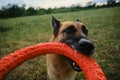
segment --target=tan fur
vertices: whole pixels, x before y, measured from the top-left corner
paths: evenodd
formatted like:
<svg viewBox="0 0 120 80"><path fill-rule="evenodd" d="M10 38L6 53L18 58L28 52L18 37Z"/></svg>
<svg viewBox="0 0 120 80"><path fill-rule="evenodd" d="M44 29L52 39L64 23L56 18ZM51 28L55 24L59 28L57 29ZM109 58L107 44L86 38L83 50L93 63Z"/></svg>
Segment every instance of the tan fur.
<svg viewBox="0 0 120 80"><path fill-rule="evenodd" d="M48 74L50 78L50 80L74 80L76 73L69 65L67 61L66 62L66 57L63 56L58 54L47 54L46 57L47 64ZM82 35L84 35L82 32L81 28L83 24L83 23L76 22L66 21L68 22L63 22L61 23L61 27L60 27L58 35L56 36L53 35L50 41L53 42L59 42L59 41L68 37L67 35L62 33L63 29L64 30L71 25L74 25L77 30L77 32L72 36L77 36L75 37Z"/></svg>

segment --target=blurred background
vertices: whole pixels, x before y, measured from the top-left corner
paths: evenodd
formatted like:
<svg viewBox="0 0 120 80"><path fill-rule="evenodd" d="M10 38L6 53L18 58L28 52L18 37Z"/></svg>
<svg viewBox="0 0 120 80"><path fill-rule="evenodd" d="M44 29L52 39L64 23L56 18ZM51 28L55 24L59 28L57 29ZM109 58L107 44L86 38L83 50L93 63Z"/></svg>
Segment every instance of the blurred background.
<svg viewBox="0 0 120 80"><path fill-rule="evenodd" d="M52 33L51 24L51 16L54 15L58 20L63 21L74 21L79 18L81 19L81 20L86 26L89 32L88 32L90 39L94 42L95 46L95 52L93 56L93 57L98 63L99 64L109 80L119 80L120 78L120 69L119 71L120 65L120 0L0 0L0 58L1 58L19 49L32 45L40 43L48 42L50 38ZM27 61L22 64L16 68L6 76L3 80L49 80L47 73L45 57L45 55L43 55ZM79 72L76 77L75 80L85 80L85 75L81 72Z"/></svg>

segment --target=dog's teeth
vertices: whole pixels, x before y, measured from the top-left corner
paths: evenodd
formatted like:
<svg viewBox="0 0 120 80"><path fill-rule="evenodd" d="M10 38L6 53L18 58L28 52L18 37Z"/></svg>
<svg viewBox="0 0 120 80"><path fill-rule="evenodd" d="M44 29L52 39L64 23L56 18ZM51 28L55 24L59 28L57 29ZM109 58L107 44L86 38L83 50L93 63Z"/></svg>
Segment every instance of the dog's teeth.
<svg viewBox="0 0 120 80"><path fill-rule="evenodd" d="M73 61L73 66L75 66L75 63Z"/></svg>
<svg viewBox="0 0 120 80"><path fill-rule="evenodd" d="M74 51L77 52L77 50Z"/></svg>

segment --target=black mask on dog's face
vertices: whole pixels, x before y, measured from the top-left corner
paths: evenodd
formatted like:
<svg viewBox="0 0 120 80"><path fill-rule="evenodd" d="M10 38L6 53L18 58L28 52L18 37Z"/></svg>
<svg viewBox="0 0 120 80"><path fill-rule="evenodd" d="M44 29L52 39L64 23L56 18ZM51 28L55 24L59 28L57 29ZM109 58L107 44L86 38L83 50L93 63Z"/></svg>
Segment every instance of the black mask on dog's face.
<svg viewBox="0 0 120 80"><path fill-rule="evenodd" d="M78 19L77 20L74 24L74 25L70 25L72 24L68 25L68 23L66 27L65 25L66 28L61 31L60 33L63 37L64 36L61 40L58 41L64 43L65 43L77 51L84 54L88 56L92 55L94 52L94 46L92 41L88 39L88 31L84 25L80 23L82 22ZM52 22L52 26L54 34L54 36L58 36L57 35L61 26L60 21L56 20L53 16ZM81 71L80 67L72 60L68 58L69 59L67 59L71 67L76 71ZM77 24L77 26L76 28L75 24Z"/></svg>
<svg viewBox="0 0 120 80"><path fill-rule="evenodd" d="M80 38L72 38L61 41L61 42L65 43L77 51L84 54L88 56L92 55L94 52L94 46L92 42L91 41L84 38L82 37L78 37ZM81 71L80 67L72 60L68 58L68 61L71 67L76 71Z"/></svg>

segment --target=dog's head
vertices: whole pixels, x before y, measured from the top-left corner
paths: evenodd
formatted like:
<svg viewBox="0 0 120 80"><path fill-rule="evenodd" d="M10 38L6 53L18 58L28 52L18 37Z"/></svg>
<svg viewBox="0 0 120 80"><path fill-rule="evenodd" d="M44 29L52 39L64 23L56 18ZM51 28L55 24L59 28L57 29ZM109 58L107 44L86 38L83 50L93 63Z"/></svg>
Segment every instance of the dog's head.
<svg viewBox="0 0 120 80"><path fill-rule="evenodd" d="M93 43L88 37L88 31L83 23L78 19L74 22L71 21L61 22L59 20L55 19L54 15L52 18L52 23L53 35L54 33L53 37L53 41L58 42L66 43L68 45L77 51L82 53L88 56L92 55L94 52L94 47ZM74 70L79 71L81 70L79 67L73 60L69 59L68 60L70 64L70 65Z"/></svg>

